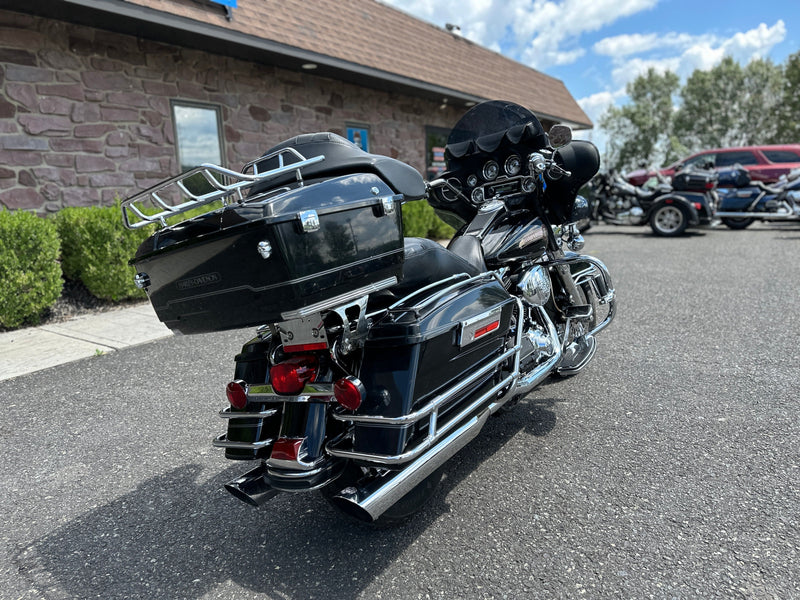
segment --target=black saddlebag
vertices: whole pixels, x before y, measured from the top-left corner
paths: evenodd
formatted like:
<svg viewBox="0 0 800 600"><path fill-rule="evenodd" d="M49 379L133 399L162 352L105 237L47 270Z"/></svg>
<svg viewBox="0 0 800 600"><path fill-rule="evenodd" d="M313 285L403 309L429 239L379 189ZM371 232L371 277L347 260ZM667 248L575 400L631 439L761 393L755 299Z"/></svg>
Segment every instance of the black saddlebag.
<svg viewBox="0 0 800 600"><path fill-rule="evenodd" d="M500 356L505 352L509 325L516 302L493 277L481 275L453 284L453 280L423 295L410 296L373 324L364 352L364 359L359 376L368 391L366 399L356 413L353 448L358 453L388 456L396 456L410 451L429 435L433 435L499 382L501 370L511 363ZM444 399L457 385L467 383L464 388ZM359 421L357 416L366 416L366 420ZM380 417L381 423L369 418Z"/></svg>
<svg viewBox="0 0 800 600"><path fill-rule="evenodd" d="M290 319L298 309L323 304L341 295L387 287L401 278L404 253L400 204L403 196L396 194L378 175L361 173L314 181L306 181L306 185L274 190L158 231L141 245L132 261L147 287L147 293L158 316L170 329L183 333L201 333L270 323Z"/></svg>
<svg viewBox="0 0 800 600"><path fill-rule="evenodd" d="M686 191L703 192L712 189L716 183L717 177L717 172L699 169L690 169L673 175L672 184L674 191Z"/></svg>

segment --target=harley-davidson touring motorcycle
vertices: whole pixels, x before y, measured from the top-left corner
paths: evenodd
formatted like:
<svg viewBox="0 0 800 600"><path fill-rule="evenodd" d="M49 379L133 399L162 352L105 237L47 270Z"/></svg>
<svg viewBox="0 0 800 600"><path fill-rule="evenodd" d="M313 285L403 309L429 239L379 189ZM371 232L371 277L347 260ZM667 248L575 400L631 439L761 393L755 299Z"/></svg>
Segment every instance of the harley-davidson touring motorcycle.
<svg viewBox="0 0 800 600"><path fill-rule="evenodd" d="M584 369L596 353L596 337L615 317L615 293L607 268L599 259L577 253L585 243L573 223L586 216L588 205L576 192L599 168L598 150L589 142L570 141L569 127L555 126L548 136L533 113L511 102L489 101L470 109L454 127L446 145L446 173L427 184L415 169L395 159L369 154L333 133L304 134L279 144L239 172L205 164L126 200L122 205L124 223L133 228L155 223L163 226L142 244L131 262L160 319L174 331L188 334L254 326L257 331L235 358L234 376L225 389L228 403L219 414L228 427L212 443L229 459L253 462L255 468L225 486L234 496L257 507L280 492L320 490L328 501L346 514L368 522L400 522L419 509L433 493L446 461L477 435L490 416L518 401L549 376L570 376ZM447 247L431 240L402 237L402 203L425 198L458 231ZM171 225L172 217L208 204L209 211Z"/></svg>
<svg viewBox="0 0 800 600"><path fill-rule="evenodd" d="M796 169L785 175L773 184L767 185L760 181L753 181L747 170L739 164L729 169L721 170L719 174L719 187L720 205L717 214L729 229L745 229L757 220L768 222L786 221L793 222L800 222L800 169Z"/></svg>
<svg viewBox="0 0 800 600"><path fill-rule="evenodd" d="M716 175L713 171L702 169L689 169L676 174L671 182L661 175L654 186L637 187L613 172L598 174L590 183L590 200L592 207L592 220L617 225L649 225L654 234L666 237L680 236L689 226L708 225L714 221L715 206L718 201L716 190Z"/></svg>

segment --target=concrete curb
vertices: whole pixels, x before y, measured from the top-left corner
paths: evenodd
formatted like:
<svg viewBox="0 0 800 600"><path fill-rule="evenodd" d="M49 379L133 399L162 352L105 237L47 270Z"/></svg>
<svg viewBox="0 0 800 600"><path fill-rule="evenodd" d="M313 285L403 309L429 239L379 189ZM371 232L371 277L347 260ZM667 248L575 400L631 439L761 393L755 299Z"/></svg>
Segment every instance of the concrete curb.
<svg viewBox="0 0 800 600"><path fill-rule="evenodd" d="M162 338L172 335L171 331L159 321L151 305L143 304L132 307L80 316L65 322L0 333L0 381L35 372L50 367Z"/></svg>

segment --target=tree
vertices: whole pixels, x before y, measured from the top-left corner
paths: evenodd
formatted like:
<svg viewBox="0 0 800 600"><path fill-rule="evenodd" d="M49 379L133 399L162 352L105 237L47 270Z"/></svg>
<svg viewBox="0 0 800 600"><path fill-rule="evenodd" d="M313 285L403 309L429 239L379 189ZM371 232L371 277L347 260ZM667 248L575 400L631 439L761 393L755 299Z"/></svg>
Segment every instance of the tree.
<svg viewBox="0 0 800 600"><path fill-rule="evenodd" d="M784 67L783 74L782 100L778 110L779 124L773 142L778 143L800 143L800 51L788 57Z"/></svg>
<svg viewBox="0 0 800 600"><path fill-rule="evenodd" d="M766 143L774 139L777 132L776 112L781 101L782 69L768 60L759 59L751 62L743 68L730 57L725 57L718 65L707 71L696 70L687 80L680 93L682 104L675 117L674 131L687 147L696 150L707 148L749 145Z"/></svg>
<svg viewBox="0 0 800 600"><path fill-rule="evenodd" d="M600 127L607 131L610 138L607 162L612 168L623 170L637 167L643 162L650 164L659 164L664 161L672 148L671 137L671 126L673 118L673 95L679 90L679 79L677 75L668 71L662 74L651 67L645 75L641 75L625 87L631 102L618 108L613 106L601 117Z"/></svg>

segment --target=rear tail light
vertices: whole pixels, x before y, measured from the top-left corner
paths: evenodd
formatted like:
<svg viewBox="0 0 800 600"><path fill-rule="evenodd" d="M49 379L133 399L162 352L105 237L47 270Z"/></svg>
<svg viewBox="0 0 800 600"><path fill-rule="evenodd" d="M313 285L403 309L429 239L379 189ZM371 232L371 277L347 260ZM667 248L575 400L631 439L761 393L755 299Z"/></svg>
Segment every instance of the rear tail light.
<svg viewBox="0 0 800 600"><path fill-rule="evenodd" d="M705 182L705 188L706 190L710 190L714 188L716 184L714 181L707 181L709 182Z"/></svg>
<svg viewBox="0 0 800 600"><path fill-rule="evenodd" d="M246 405L248 401L247 394L244 381L236 380L227 384L226 389L226 395L229 402L234 408L243 409Z"/></svg>
<svg viewBox="0 0 800 600"><path fill-rule="evenodd" d="M334 385L334 395L335 399L343 408L354 411L359 408L365 397L366 393L364 385L355 377L350 376L337 380Z"/></svg>
<svg viewBox="0 0 800 600"><path fill-rule="evenodd" d="M274 366L270 370L270 381L275 391L284 395L296 395L300 393L308 381L313 382L317 376L318 362L317 358L311 355L292 357L291 358Z"/></svg>
<svg viewBox="0 0 800 600"><path fill-rule="evenodd" d="M698 211L702 211L703 207L703 206L700 202L697 202L693 203L694 208Z"/></svg>

